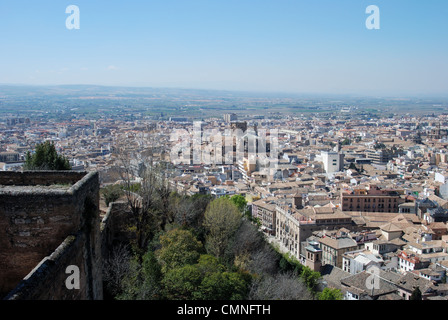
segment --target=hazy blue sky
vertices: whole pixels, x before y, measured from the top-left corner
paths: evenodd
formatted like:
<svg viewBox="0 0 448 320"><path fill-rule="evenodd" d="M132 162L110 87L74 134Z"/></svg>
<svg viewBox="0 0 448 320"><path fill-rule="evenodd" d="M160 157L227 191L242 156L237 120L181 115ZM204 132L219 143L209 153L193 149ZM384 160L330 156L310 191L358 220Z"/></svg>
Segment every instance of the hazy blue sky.
<svg viewBox="0 0 448 320"><path fill-rule="evenodd" d="M401 95L405 94L448 93L448 1L442 0L307 0L119 0L69 0L0 1L0 83L47 84L88 84L227 89L316 93L347 93ZM380 30L368 30L365 26L367 5L378 5L380 12ZM68 5L77 5L80 10L80 30L67 30L65 23L67 16L65 10Z"/></svg>

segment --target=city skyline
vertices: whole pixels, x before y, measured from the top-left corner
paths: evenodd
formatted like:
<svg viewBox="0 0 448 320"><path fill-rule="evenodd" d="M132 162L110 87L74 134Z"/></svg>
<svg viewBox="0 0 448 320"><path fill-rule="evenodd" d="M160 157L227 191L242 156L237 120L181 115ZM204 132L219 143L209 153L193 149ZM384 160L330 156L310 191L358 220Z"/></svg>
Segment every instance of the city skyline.
<svg viewBox="0 0 448 320"><path fill-rule="evenodd" d="M224 1L215 2L194 0L187 3L182 1L114 2L89 2L81 0L61 3L21 1L0 4L0 33L4 49L0 53L0 84L52 85L82 84L111 86L168 87L199 89L322 94L395 95L438 95L447 93L448 45L444 39L448 26L446 19L448 5L439 1L417 2L393 1L345 1L337 3L321 0L317 2L293 1ZM379 30L368 30L364 24L369 16L365 11L369 5L376 5L380 9L381 25ZM65 11L70 4L80 8L80 30L67 30L65 23L69 15Z"/></svg>
<svg viewBox="0 0 448 320"><path fill-rule="evenodd" d="M257 0L39 1L0 2L0 218L0 295L3 300L65 300L146 301L144 308L168 316L279 315L305 301L356 300L361 301L448 300L448 55L448 3L439 1L367 0Z"/></svg>

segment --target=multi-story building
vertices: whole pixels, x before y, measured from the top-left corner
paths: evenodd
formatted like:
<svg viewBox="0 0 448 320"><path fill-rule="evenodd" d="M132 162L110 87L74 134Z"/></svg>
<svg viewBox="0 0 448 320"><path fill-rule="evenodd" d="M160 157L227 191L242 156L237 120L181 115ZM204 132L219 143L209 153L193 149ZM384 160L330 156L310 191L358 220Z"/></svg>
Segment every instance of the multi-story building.
<svg viewBox="0 0 448 320"><path fill-rule="evenodd" d="M431 129L427 134L428 138L433 139L441 139L448 136L448 131L447 129L443 129L439 127L437 128Z"/></svg>
<svg viewBox="0 0 448 320"><path fill-rule="evenodd" d="M275 236L275 231L276 211L275 209L276 205L274 200L261 199L253 202L252 205L252 217L258 219L261 223L261 227L262 231L270 235Z"/></svg>
<svg viewBox="0 0 448 320"><path fill-rule="evenodd" d="M237 121L238 119L237 115L234 113L227 113L229 114L224 114L223 117L224 121L228 123L232 122L233 121Z"/></svg>
<svg viewBox="0 0 448 320"><path fill-rule="evenodd" d="M325 229L329 230L333 230L345 227L350 227L352 222L351 217L345 214L338 209L330 207L323 207L298 209L287 205L276 205L276 214L275 235L278 242L280 243L299 260L304 261L305 250L302 247L302 243L311 236L313 232Z"/></svg>
<svg viewBox="0 0 448 320"><path fill-rule="evenodd" d="M385 165L386 164L391 160L392 160L394 155L389 151L385 149L381 149L379 150L367 150L366 153L367 158L372 160L372 163Z"/></svg>
<svg viewBox="0 0 448 320"><path fill-rule="evenodd" d="M351 192L347 191L342 191L341 194L342 211L350 211L373 212L387 212L398 213L400 204L404 203L400 193L396 190L383 190L371 185L369 189L356 189Z"/></svg>
<svg viewBox="0 0 448 320"><path fill-rule="evenodd" d="M256 160L254 157L246 158L245 157L241 159L238 159L237 163L237 167L239 171L241 174L243 180L247 183L249 183L251 174L256 170Z"/></svg>
<svg viewBox="0 0 448 320"><path fill-rule="evenodd" d="M319 243L315 241L310 241L306 247L305 248L305 266L309 267L311 270L316 271L320 271L320 270L322 266L322 250L319 246Z"/></svg>
<svg viewBox="0 0 448 320"><path fill-rule="evenodd" d="M343 170L344 166L344 155L343 153L333 152L322 152L321 154L321 158L324 165L324 168L326 173L330 173L339 172Z"/></svg>
<svg viewBox="0 0 448 320"><path fill-rule="evenodd" d="M286 206L276 206L276 215L275 234L276 238L283 247L289 251L292 255L298 259L300 258L300 251L301 235L300 237L302 227L304 224L308 224L312 226L316 226L313 221L302 219L298 213L294 208L284 205Z"/></svg>
<svg viewBox="0 0 448 320"><path fill-rule="evenodd" d="M400 280L396 282L397 292L404 300L410 300L411 297L416 287L418 287L422 295L422 300L427 300L428 297L434 296L438 295L439 288L436 286L436 282L421 276L417 276L411 272L408 272L400 278Z"/></svg>
<svg viewBox="0 0 448 320"><path fill-rule="evenodd" d="M348 236L338 237L327 236L319 239L320 247L322 250L322 265L328 264L342 269L343 265L343 256L345 252L357 250L359 248L357 242Z"/></svg>
<svg viewBox="0 0 448 320"><path fill-rule="evenodd" d="M18 162L20 161L19 154L18 152L0 152L0 162L11 163Z"/></svg>
<svg viewBox="0 0 448 320"><path fill-rule="evenodd" d="M375 266L380 269L384 262L382 258L365 249L360 249L360 250L344 252L343 256L343 260L342 269L348 273L355 274L369 269L370 267Z"/></svg>
<svg viewBox="0 0 448 320"><path fill-rule="evenodd" d="M426 260L423 261L417 254L407 251L401 251L398 255L398 268L397 268L400 272L404 273L415 270L422 269L428 267L430 262Z"/></svg>
<svg viewBox="0 0 448 320"><path fill-rule="evenodd" d="M436 263L441 261L448 260L448 245L445 241L441 240L430 240L428 241L409 242L404 248L405 250L401 252L403 261L407 259L405 258L413 255L421 261L432 263ZM417 269L421 269L414 266L412 270ZM409 271L403 269L405 271Z"/></svg>

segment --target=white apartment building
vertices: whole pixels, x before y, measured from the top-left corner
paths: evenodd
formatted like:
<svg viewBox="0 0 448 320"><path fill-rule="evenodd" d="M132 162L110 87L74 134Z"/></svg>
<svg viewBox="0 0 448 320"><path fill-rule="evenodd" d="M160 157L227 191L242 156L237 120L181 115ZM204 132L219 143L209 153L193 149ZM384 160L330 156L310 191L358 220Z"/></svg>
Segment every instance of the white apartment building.
<svg viewBox="0 0 448 320"><path fill-rule="evenodd" d="M344 154L342 153L334 152L330 151L330 152L323 151L322 153L321 151L321 161L323 162L324 168L326 173L333 173L342 171L344 167Z"/></svg>

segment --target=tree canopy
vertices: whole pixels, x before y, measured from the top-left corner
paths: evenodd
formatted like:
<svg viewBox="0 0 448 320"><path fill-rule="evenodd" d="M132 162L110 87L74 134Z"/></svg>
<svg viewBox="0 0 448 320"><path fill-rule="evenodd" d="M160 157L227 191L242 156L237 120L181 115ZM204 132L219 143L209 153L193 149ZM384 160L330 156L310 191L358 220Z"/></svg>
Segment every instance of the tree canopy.
<svg viewBox="0 0 448 320"><path fill-rule="evenodd" d="M191 231L180 229L173 229L160 237L160 242L162 246L156 253L157 256L162 265L162 271L165 272L168 270L188 264L193 264L197 262L200 256L200 253L202 249L202 243L197 240Z"/></svg>
<svg viewBox="0 0 448 320"><path fill-rule="evenodd" d="M159 189L157 181L150 179L148 185L143 184L139 193L144 199L144 192L148 193L148 205L141 212L153 228L143 245L139 247L133 246L133 237L129 241L132 259L120 259L124 266L120 272L110 272L111 276L107 278L106 288L115 299L138 300L142 299L197 300L291 299L304 300L320 298L328 300L338 297L336 292L326 292L321 296L317 293L321 275L304 266L291 255L282 254L266 240L256 223L247 216L248 206L244 196L238 195L214 198L209 195L198 195L192 196L182 195L165 187ZM116 270L116 263L108 263L112 266L106 270ZM156 223L164 219L165 223ZM157 215L164 215L163 219Z"/></svg>
<svg viewBox="0 0 448 320"><path fill-rule="evenodd" d="M32 154L31 152L27 152L24 166L24 170L71 170L71 166L67 158L62 155L59 155L57 152L53 142L48 141L36 145L35 152Z"/></svg>
<svg viewBox="0 0 448 320"><path fill-rule="evenodd" d="M211 201L204 215L204 222L203 224L208 233L206 239L207 251L219 258L223 257L230 239L234 234L238 228L241 222L242 215L237 206L229 199L225 197L218 198Z"/></svg>
<svg viewBox="0 0 448 320"><path fill-rule="evenodd" d="M325 289L316 296L318 296L318 300L343 300L343 295L339 289L327 288L329 287L325 288L323 288Z"/></svg>

